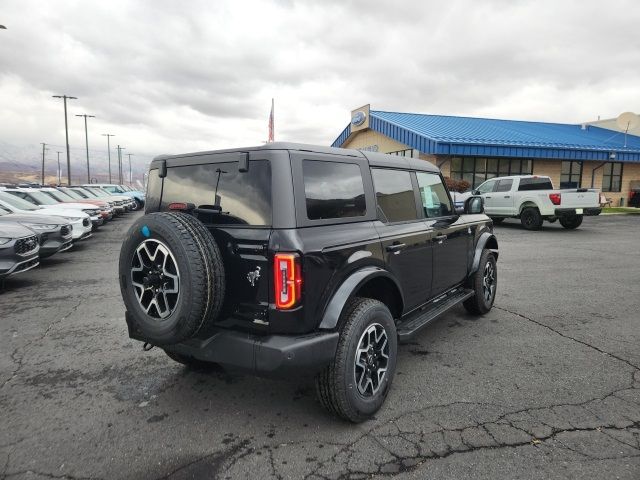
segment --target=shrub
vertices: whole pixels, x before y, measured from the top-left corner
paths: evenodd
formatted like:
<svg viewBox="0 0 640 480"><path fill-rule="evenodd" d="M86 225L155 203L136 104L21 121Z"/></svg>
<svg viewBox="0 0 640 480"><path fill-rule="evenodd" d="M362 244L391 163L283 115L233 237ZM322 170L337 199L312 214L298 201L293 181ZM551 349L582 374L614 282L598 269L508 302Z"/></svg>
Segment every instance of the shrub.
<svg viewBox="0 0 640 480"><path fill-rule="evenodd" d="M465 180L453 179L449 177L445 177L445 182L447 187L450 191L462 193L467 191L471 189L471 183Z"/></svg>

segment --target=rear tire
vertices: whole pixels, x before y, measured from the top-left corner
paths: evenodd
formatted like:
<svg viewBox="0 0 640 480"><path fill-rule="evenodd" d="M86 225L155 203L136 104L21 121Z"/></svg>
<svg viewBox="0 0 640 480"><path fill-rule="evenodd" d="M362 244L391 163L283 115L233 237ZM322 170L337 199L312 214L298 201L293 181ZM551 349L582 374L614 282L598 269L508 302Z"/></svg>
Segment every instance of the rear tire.
<svg viewBox="0 0 640 480"><path fill-rule="evenodd" d="M386 305L377 300L365 298L355 298L345 306L340 321L340 337L335 357L331 364L316 376L316 390L319 401L329 412L353 423L359 423L372 417L382 406L390 389L395 371L397 355L397 334L393 317Z"/></svg>
<svg viewBox="0 0 640 480"><path fill-rule="evenodd" d="M583 220L583 215L571 215L567 216L563 216L559 218L560 224L566 229L574 229L578 228L581 224Z"/></svg>
<svg viewBox="0 0 640 480"><path fill-rule="evenodd" d="M485 249L481 256L478 269L474 274L471 280L471 287L476 294L464 301L463 305L468 312L477 315L482 315L490 311L494 303L497 289L497 263L494 255L490 251Z"/></svg>
<svg viewBox="0 0 640 480"><path fill-rule="evenodd" d="M521 223L524 228L528 230L537 230L541 228L543 223L543 219L537 207L528 207L523 209L520 216Z"/></svg>

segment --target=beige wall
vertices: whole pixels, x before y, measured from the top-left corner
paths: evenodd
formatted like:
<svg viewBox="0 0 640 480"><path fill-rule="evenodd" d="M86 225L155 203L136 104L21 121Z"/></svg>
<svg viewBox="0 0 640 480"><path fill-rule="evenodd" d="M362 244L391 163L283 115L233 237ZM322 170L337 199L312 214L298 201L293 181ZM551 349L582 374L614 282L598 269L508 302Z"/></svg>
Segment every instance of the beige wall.
<svg viewBox="0 0 640 480"><path fill-rule="evenodd" d="M640 181L640 163L623 163L622 175L621 192L603 192L606 197L612 200L612 205L616 206L620 205L620 199L624 199L624 206L628 204L631 181ZM591 187L591 178L593 169L601 165L602 162L596 161L586 161L583 163L582 182L582 187L587 188ZM595 171L595 178L594 187L602 191L603 166Z"/></svg>

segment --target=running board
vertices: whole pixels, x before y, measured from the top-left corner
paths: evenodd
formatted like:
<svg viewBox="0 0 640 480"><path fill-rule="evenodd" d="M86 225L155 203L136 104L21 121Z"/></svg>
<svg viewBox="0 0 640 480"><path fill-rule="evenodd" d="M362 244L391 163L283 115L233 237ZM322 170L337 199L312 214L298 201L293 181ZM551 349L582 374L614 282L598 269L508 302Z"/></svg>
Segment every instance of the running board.
<svg viewBox="0 0 640 480"><path fill-rule="evenodd" d="M409 341L415 334L432 321L458 304L474 295L474 291L470 289L459 288L441 296L432 301L430 306L419 312L413 317L400 323L397 328L398 339L401 343Z"/></svg>

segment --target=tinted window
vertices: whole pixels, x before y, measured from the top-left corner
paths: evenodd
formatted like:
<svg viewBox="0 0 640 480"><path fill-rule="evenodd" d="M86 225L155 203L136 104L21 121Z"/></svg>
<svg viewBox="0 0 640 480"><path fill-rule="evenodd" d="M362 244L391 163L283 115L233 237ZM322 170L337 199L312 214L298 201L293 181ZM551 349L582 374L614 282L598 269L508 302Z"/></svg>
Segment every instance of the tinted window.
<svg viewBox="0 0 640 480"><path fill-rule="evenodd" d="M520 191L545 190L549 190L553 189L553 187L550 179L544 178L531 177L529 178L521 178L518 189Z"/></svg>
<svg viewBox="0 0 640 480"><path fill-rule="evenodd" d="M406 171L389 170L381 169L372 169L373 180L379 212L383 215L383 221L390 222L408 221L417 219L417 213L414 192L410 173Z"/></svg>
<svg viewBox="0 0 640 480"><path fill-rule="evenodd" d="M353 164L331 162L303 160L303 172L305 191L307 215L310 220L353 217L366 215L366 205L362 175L359 165Z"/></svg>
<svg viewBox="0 0 640 480"><path fill-rule="evenodd" d="M220 213L214 213L203 219L206 223L221 224L232 224L262 226L271 224L271 171L269 162L265 160L250 161L248 172L238 172L238 162L212 163L168 168L163 188L161 209L166 210L169 204L176 202L190 203L198 207L217 209ZM149 183L151 189L152 176L150 174Z"/></svg>
<svg viewBox="0 0 640 480"><path fill-rule="evenodd" d="M510 191L513 183L513 179L502 179L504 180L499 180L498 185L496 189L496 192L506 192Z"/></svg>
<svg viewBox="0 0 640 480"><path fill-rule="evenodd" d="M421 172L417 172L417 178L422 204L426 218L434 218L451 215L452 213L451 203L441 179L438 175Z"/></svg>

